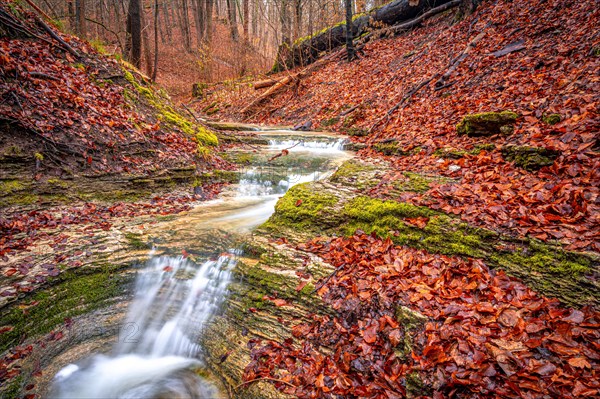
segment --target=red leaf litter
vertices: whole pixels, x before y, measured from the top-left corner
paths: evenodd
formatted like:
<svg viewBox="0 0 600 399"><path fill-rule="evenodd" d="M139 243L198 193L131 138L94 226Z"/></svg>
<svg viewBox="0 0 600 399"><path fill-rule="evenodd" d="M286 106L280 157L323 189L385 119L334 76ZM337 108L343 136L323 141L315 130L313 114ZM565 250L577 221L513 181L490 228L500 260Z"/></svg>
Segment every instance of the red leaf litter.
<svg viewBox="0 0 600 399"><path fill-rule="evenodd" d="M491 270L480 260L435 255L419 250L396 246L388 239L384 241L372 235L358 234L349 238L317 239L298 247L319 255L339 270L317 291L319 295L335 312L335 316L312 316L312 321L292 327L292 337L282 342L252 342L251 361L244 371L244 381L267 377L287 382L272 381L279 390L300 398L401 398L410 393L413 397L454 398L485 398L598 397L600 393L600 313L590 308L574 309L563 307L557 301L543 297L503 273Z"/></svg>

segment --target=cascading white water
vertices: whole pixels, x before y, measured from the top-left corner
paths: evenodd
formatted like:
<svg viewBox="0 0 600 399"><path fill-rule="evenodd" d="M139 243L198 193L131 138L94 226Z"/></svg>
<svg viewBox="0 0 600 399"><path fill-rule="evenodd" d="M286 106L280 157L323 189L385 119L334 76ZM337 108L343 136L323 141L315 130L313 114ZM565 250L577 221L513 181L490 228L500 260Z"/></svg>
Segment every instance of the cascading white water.
<svg viewBox="0 0 600 399"><path fill-rule="evenodd" d="M201 348L198 343L203 327L209 322L224 298L228 284L231 279L231 269L235 266L237 253L232 253L220 256L216 261L210 260L198 265L186 258L164 256L152 258L137 277L135 295L112 357L99 355L92 358L87 368L70 365L57 374L53 398L146 398L158 394L164 387L155 385L155 381L167 378L176 371L202 364L198 361ZM192 390L210 392L211 388L202 384L199 378Z"/></svg>
<svg viewBox="0 0 600 399"><path fill-rule="evenodd" d="M189 370L193 367L201 365L202 349L199 343L204 324L211 322L212 317L224 301L238 252L232 250L217 259L198 264L182 257L155 256L138 272L133 299L131 304L118 341L110 355L96 355L78 365L71 364L63 368L55 377L51 397L56 398L210 398L220 397L215 390ZM234 198L252 199L251 205L243 207L212 220L239 219L248 220L248 225L255 226L257 221L266 220L272 212L277 199L295 184L316 180L331 172L331 168L306 170L287 166L278 171L262 167L253 167L243 172ZM305 152L327 158L343 157L343 140L280 140L274 139L267 150L275 155L285 149L291 152Z"/></svg>

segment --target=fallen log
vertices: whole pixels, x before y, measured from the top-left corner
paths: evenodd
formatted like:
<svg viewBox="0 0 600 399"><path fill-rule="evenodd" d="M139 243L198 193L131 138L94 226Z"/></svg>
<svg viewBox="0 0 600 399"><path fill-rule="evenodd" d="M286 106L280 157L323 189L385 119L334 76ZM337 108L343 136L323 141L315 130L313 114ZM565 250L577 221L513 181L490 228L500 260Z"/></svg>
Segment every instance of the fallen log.
<svg viewBox="0 0 600 399"><path fill-rule="evenodd" d="M272 72L279 72L301 66L306 66L316 61L321 53L330 51L345 44L346 38L346 26L344 21L318 33L304 38L300 38L290 45L285 43L280 46ZM393 26L405 21L411 20L430 8L439 6L448 3L455 3L455 0L396 0L370 12L356 15L353 19L353 36L358 37L364 34L369 30L384 25Z"/></svg>
<svg viewBox="0 0 600 399"><path fill-rule="evenodd" d="M343 54L345 50L341 49L334 52L322 58L316 62L297 73L289 75L280 80L269 89L250 103L240 111L243 114L247 114L255 107L259 105L267 99L285 88L292 83L297 83L304 77L319 67L330 61L335 59Z"/></svg>
<svg viewBox="0 0 600 399"><path fill-rule="evenodd" d="M262 80L254 82L253 84L253 88L256 90L258 90L263 88L270 87L274 85L279 82L280 82L280 80L270 79L265 79L267 80Z"/></svg>

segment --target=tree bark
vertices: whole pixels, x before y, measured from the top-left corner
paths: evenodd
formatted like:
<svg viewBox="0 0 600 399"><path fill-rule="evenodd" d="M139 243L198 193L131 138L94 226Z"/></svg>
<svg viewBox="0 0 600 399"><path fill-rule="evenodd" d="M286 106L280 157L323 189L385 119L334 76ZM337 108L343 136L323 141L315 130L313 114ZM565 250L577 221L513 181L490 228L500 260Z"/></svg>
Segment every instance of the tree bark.
<svg viewBox="0 0 600 399"><path fill-rule="evenodd" d="M239 38L239 33L237 27L237 16L236 18L237 12L236 7L235 0L227 0L227 7L228 19L230 27L230 34L233 41L237 42Z"/></svg>
<svg viewBox="0 0 600 399"><path fill-rule="evenodd" d="M127 18L127 24L126 57L135 67L140 68L141 66L142 44L141 21L141 7L140 0L130 0Z"/></svg>
<svg viewBox="0 0 600 399"><path fill-rule="evenodd" d="M352 18L353 14L352 0L345 0L346 22L346 40L347 58L348 62L353 61L356 57L355 51L353 43L354 38Z"/></svg>
<svg viewBox="0 0 600 399"><path fill-rule="evenodd" d="M154 5L154 62L151 79L154 83L156 81L158 65L159 53L158 49L159 45L158 40L159 13L159 7L158 0L155 0Z"/></svg>
<svg viewBox="0 0 600 399"><path fill-rule="evenodd" d="M277 72L299 66L307 65L316 61L322 52L328 52L346 43L346 22L333 26L321 33L295 44L290 47L280 46L273 71ZM382 24L391 26L411 19L430 8L447 3L452 0L441 0L419 1L416 5L413 0L395 0L371 12L358 17L353 22L353 36L357 37Z"/></svg>
<svg viewBox="0 0 600 399"><path fill-rule="evenodd" d="M85 10L86 6L85 4L85 0L75 0L76 29L77 35L83 38L87 36L85 16Z"/></svg>

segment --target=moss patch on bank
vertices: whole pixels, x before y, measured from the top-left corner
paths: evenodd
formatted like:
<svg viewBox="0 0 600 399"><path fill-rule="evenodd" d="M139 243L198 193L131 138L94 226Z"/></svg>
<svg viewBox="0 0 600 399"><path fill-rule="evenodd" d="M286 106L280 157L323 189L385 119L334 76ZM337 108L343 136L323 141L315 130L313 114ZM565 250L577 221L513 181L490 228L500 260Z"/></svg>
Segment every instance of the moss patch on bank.
<svg viewBox="0 0 600 399"><path fill-rule="evenodd" d="M377 199L365 196L336 197L334 189L325 187L322 183L307 183L291 190L278 202L275 214L260 228L285 236L289 231L309 235L352 235L359 229L368 234L373 232L382 238L389 237L397 244L447 255L479 258L484 260L491 266L501 268L509 274L519 278L536 290L546 295L559 298L567 305L600 304L600 291L597 283L585 276L598 270L598 260L590 255L565 251L561 246L528 238L517 239L485 229L473 227L455 217L429 208L396 201ZM350 180L345 176L344 181Z"/></svg>
<svg viewBox="0 0 600 399"><path fill-rule="evenodd" d="M16 345L25 337L37 336L49 332L58 325L64 323L66 319L89 312L105 305L111 300L123 293L126 287L127 277L117 273L121 268L106 264L85 271L73 270L66 271L54 278L49 278L48 287L26 296L17 303L3 309L0 315L0 327L12 327L11 331L1 334L0 353Z"/></svg>

